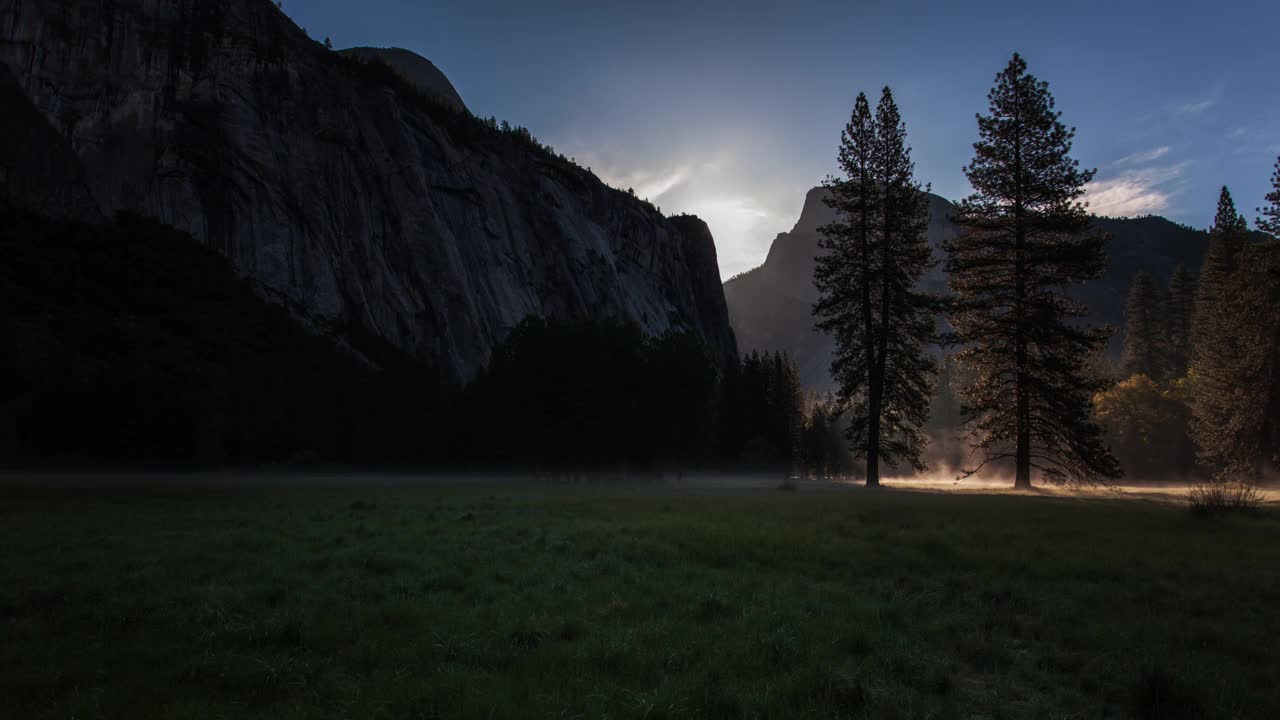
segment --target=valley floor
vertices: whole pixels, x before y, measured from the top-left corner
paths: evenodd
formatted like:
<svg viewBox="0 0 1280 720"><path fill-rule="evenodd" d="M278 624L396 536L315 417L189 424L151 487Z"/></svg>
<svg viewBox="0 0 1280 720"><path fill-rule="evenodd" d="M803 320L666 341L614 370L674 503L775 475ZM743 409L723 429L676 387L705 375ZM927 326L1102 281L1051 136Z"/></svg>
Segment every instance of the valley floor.
<svg viewBox="0 0 1280 720"><path fill-rule="evenodd" d="M692 486L570 486L516 482L353 482L336 476L252 485L219 475L172 483L67 475L0 481L0 717L238 718L242 717L483 718L713 717L1280 718L1280 614L1280 510L1272 504L1254 516L1198 518L1177 503L1139 493L1069 496L1053 493L875 491L802 485L797 493L690 481Z"/></svg>

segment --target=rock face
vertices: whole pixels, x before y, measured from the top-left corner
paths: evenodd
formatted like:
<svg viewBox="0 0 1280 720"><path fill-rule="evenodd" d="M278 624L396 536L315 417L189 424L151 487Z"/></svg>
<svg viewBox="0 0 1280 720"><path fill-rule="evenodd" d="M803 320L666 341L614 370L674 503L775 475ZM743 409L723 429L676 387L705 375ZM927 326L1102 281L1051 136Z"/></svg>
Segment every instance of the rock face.
<svg viewBox="0 0 1280 720"><path fill-rule="evenodd" d="M830 388L829 366L834 345L829 337L815 330L812 309L818 298L813 278L820 237L819 228L836 220L836 213L824 203L829 191L820 187L808 191L799 220L790 232L780 234L773 242L763 265L725 283L725 294L735 335L742 350L787 351L796 360L803 384L816 389ZM954 206L940 196L930 195L930 218L928 237L937 257L941 257L941 242L955 235L957 229L947 220ZM928 289L941 292L945 287L945 278L939 266L925 280Z"/></svg>
<svg viewBox="0 0 1280 720"><path fill-rule="evenodd" d="M96 209L106 216L124 209L175 226L228 257L236 268L298 312L337 326L360 326L427 360L459 380L474 374L508 330L529 314L558 319L607 318L634 321L653 335L679 328L699 332L722 363L737 355L719 283L714 246L701 223L667 220L651 206L606 186L588 172L544 151L526 135L505 133L427 98L392 72L327 51L311 40L268 0L66 0L59 2L0 0L0 67L9 71L29 103L75 153ZM8 174L28 172L26 165L5 170Z"/></svg>
<svg viewBox="0 0 1280 720"><path fill-rule="evenodd" d="M791 232L780 234L772 244L764 264L727 282L724 288L733 327L741 350L785 350L794 356L806 386L822 390L832 386L829 371L833 346L830 338L815 330L812 308L818 297L812 280L816 257L820 252L818 228L835 220L835 213L825 205L826 189L816 188L808 193L800 219ZM1134 274L1145 269L1164 282L1179 263L1196 273L1201 265L1208 241L1207 234L1155 216L1131 219L1097 218L1094 229L1110 235L1108 269L1102 279L1072 289L1072 293L1090 307L1090 322L1123 327L1125 299ZM928 238L939 264L925 279L925 287L937 292L946 292L946 276L942 269L942 243L960 232L950 219L956 207L944 198L930 194ZM1119 350L1121 337L1117 332L1112 339L1112 350Z"/></svg>
<svg viewBox="0 0 1280 720"><path fill-rule="evenodd" d="M384 48L358 47L339 51L343 54L367 62L376 60L388 64L407 80L420 90L434 97L449 107L461 111L466 111L467 107L459 94L445 74L438 69L432 62L411 51L399 48Z"/></svg>

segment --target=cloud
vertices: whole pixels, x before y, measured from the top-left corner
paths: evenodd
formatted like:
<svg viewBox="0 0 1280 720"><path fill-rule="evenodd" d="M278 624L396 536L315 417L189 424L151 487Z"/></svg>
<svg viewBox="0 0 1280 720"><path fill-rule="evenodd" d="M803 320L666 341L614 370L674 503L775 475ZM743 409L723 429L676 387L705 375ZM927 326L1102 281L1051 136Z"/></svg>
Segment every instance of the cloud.
<svg viewBox="0 0 1280 720"><path fill-rule="evenodd" d="M1182 176L1183 165L1167 166L1126 171L1115 177L1092 182L1086 188L1085 200L1091 212L1100 215L1114 217L1130 217L1156 213L1168 208L1173 192L1166 186Z"/></svg>
<svg viewBox="0 0 1280 720"><path fill-rule="evenodd" d="M656 202L663 196L685 182L689 175L687 168L681 167L658 169L624 170L607 164L586 162L597 176L607 184L618 189L633 189L637 197Z"/></svg>
<svg viewBox="0 0 1280 720"><path fill-rule="evenodd" d="M1129 155L1119 160L1114 164L1118 166L1147 164L1163 157L1169 153L1171 149L1169 146L1162 146L1150 150Z"/></svg>
<svg viewBox="0 0 1280 720"><path fill-rule="evenodd" d="M1207 99L1200 101L1181 105L1174 108L1175 114L1198 114L1203 112L1216 104L1218 100L1212 99Z"/></svg>

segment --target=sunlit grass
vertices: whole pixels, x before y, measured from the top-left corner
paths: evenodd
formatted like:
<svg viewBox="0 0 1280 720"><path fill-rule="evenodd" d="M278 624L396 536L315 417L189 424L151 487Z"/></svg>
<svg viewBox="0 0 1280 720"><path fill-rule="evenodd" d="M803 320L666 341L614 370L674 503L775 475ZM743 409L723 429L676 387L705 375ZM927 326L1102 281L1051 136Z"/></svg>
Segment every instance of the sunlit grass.
<svg viewBox="0 0 1280 720"><path fill-rule="evenodd" d="M1269 638L1280 637L1280 514L1270 508L1253 517L1196 517L1174 503L800 488L798 492L525 487L363 487L194 490L0 490L0 609L6 640L0 647L0 717L441 717L1001 717L1280 717L1280 655Z"/></svg>

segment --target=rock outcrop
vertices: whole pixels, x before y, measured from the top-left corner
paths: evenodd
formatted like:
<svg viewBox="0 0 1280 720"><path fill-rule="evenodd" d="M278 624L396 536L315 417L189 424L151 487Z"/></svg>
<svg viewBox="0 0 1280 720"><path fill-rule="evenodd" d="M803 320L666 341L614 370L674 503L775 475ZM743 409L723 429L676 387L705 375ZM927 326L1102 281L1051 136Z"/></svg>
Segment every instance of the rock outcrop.
<svg viewBox="0 0 1280 720"><path fill-rule="evenodd" d="M344 55L365 62L375 61L384 62L421 91L433 97L449 107L459 111L467 111L465 103L447 76L430 61L411 51L399 48L356 47L338 51Z"/></svg>
<svg viewBox="0 0 1280 720"><path fill-rule="evenodd" d="M713 245L703 225L668 220L650 205L604 185L595 176L540 147L525 133L507 133L431 99L384 66L352 60L312 41L268 0L66 0L59 2L0 0L0 68L9 70L25 98L75 153L96 209L108 217L123 209L175 226L228 257L236 268L296 311L335 326L360 326L464 380L476 371L508 330L529 315L568 320L591 317L633 321L653 335L680 328L697 331L722 363L737 355L718 281ZM33 171L27 160L8 175Z"/></svg>

